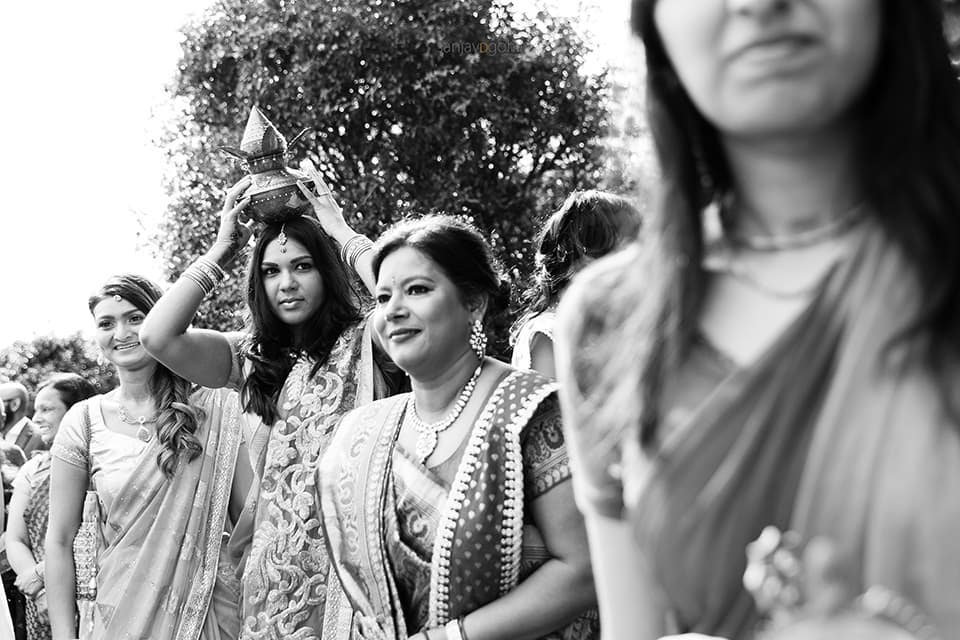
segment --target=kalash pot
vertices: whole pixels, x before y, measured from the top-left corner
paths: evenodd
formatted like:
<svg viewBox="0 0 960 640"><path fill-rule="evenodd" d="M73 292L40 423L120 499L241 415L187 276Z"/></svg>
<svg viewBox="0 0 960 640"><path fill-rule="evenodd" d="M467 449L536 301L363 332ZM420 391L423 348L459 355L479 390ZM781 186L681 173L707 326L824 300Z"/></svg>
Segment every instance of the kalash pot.
<svg viewBox="0 0 960 640"><path fill-rule="evenodd" d="M266 224L278 223L300 216L309 210L310 204L297 187L297 180L309 188L313 188L313 181L303 173L287 166L287 151L310 129L303 129L288 145L285 139L258 107L254 106L251 111L239 149L224 146L219 149L242 160L252 180L252 184L244 193L244 197L251 197L250 203L245 210L253 219Z"/></svg>

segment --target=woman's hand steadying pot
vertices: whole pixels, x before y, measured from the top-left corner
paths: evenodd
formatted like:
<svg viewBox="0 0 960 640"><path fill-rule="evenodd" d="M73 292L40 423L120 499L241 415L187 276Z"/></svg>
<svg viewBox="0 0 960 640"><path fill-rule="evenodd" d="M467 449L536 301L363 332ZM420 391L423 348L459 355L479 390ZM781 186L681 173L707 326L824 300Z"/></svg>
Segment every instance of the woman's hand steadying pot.
<svg viewBox="0 0 960 640"><path fill-rule="evenodd" d="M313 181L315 192L307 188L305 184L298 182L298 186L302 194L311 204L316 218L330 237L336 238L344 233L352 233L343 216L342 209L333 197L331 189L324 180L322 176L310 160L305 160L300 166L301 170Z"/></svg>
<svg viewBox="0 0 960 640"><path fill-rule="evenodd" d="M247 243L254 232L254 222L243 212L250 202L250 197L240 198L251 184L251 178L247 175L228 190L221 213L221 220L216 240L208 255L222 267L226 266Z"/></svg>

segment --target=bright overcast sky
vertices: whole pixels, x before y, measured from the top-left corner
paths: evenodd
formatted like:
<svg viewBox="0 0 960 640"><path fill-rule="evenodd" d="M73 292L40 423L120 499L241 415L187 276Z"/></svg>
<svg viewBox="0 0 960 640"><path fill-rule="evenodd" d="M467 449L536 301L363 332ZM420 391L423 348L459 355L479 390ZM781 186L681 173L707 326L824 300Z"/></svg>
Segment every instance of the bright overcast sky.
<svg viewBox="0 0 960 640"><path fill-rule="evenodd" d="M0 72L5 88L0 105L4 149L0 157L0 171L3 203L0 218L0 349L17 339L90 330L85 298L111 273L133 270L158 279L161 271L145 241L164 206L162 155L150 143L159 125L154 114L164 106L164 87L172 77L179 55L179 28L189 16L210 4L205 0L105 0L33 2L12 0L0 3L0 20L6 33L0 40ZM602 10L590 12L593 34L602 45L601 58L615 61L624 54L628 0L597 0ZM579 0L549 0L561 12L572 13Z"/></svg>

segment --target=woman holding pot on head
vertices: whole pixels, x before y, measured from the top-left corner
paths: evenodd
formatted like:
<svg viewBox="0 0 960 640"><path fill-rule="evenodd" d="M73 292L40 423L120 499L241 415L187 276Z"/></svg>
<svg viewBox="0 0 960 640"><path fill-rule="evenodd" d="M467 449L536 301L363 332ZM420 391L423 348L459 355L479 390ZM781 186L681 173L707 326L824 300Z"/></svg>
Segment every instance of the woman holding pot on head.
<svg viewBox="0 0 960 640"><path fill-rule="evenodd" d="M51 634L48 616L44 575L45 540L48 524L51 454L45 450L29 460L21 469L14 481L14 491L10 507L10 519L6 535L7 553L11 566L17 574L17 587L27 596L26 615L28 640L49 640ZM40 429L45 445L51 444L68 409L78 402L94 395L96 391L92 383L75 373L59 373L48 378L38 386L34 402L33 423Z"/></svg>
<svg viewBox="0 0 960 640"><path fill-rule="evenodd" d="M243 638L272 638L295 634L313 638L321 635L326 619L336 620L339 610L337 598L328 593L327 556L319 520L319 498L316 477L317 464L341 416L351 409L389 394L385 367L344 262L355 268L365 282L372 283L367 252L370 242L349 228L326 187L319 196L300 186L313 209L313 216L301 216L269 224L255 223L247 216L249 177L232 187L225 201L218 238L209 251L172 286L147 319L143 333L144 346L168 367L200 385L238 389L249 428L246 435L256 480L236 536L238 542L249 541L248 551L239 543L236 554L245 553L241 578ZM254 224L259 227L247 272L247 302L250 321L246 332L225 333L189 327L202 299L223 279L223 269L249 240ZM313 171L314 185L323 186L322 178ZM338 257L337 242L342 244L344 259Z"/></svg>
<svg viewBox="0 0 960 640"><path fill-rule="evenodd" d="M413 391L351 411L343 420L321 466L323 520L334 568L355 615L330 638L395 638L491 640L497 638L597 638L598 632L584 529L573 502L554 383L535 372L520 371L485 355L484 319L490 310L506 298L489 246L475 229L453 217L434 216L395 225L378 240L371 264L376 278L376 329L393 361L410 376Z"/></svg>
<svg viewBox="0 0 960 640"><path fill-rule="evenodd" d="M960 89L943 40L941 0L635 0L634 25L646 45L650 115L663 175L662 207L643 246L594 265L575 281L559 311L558 363L580 503L587 517L604 630L613 638L656 638L667 633L694 632L736 639L754 637L767 613L779 624L833 610L868 619L864 624L955 633L960 627L960 537L960 412L960 267ZM760 611L744 585L745 547L769 526L793 530L799 546L773 609L763 580ZM803 549L820 536L831 546L830 593L844 597L825 607L824 590L802 593ZM903 619L906 611L923 612L926 624Z"/></svg>
<svg viewBox="0 0 960 640"><path fill-rule="evenodd" d="M89 596L81 601L79 633L80 639L223 640L236 638L239 626L233 570L226 555L225 536L239 515L251 479L238 428L239 407L235 393L224 390L197 389L148 355L139 340L143 320L162 294L158 286L142 276L127 274L112 277L88 302L95 324L95 338L104 358L116 367L120 385L112 391L76 403L63 418L51 450L50 513L46 541L45 579L53 640L77 639L77 585ZM75 558L73 544L81 524L94 529ZM88 487L95 491L96 503L84 503Z"/></svg>

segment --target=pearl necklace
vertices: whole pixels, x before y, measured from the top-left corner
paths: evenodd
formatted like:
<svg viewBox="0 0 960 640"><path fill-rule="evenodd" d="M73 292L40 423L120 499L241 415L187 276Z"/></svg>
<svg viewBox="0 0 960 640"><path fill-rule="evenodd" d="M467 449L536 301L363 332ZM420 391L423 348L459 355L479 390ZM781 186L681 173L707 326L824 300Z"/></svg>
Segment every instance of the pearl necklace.
<svg viewBox="0 0 960 640"><path fill-rule="evenodd" d="M138 439L146 443L152 438L153 432L144 425L152 423L157 422L157 416L155 415L149 418L146 416L140 416L136 418L131 418L127 413L124 407L118 401L118 412L121 422L130 425L138 427L137 434Z"/></svg>
<svg viewBox="0 0 960 640"><path fill-rule="evenodd" d="M482 359L470 378L461 390L451 411L442 419L433 423L425 423L417 413L415 396L411 392L408 402L408 414L418 434L416 445L416 455L422 465L437 448L439 433L451 426L458 418L472 395L483 366Z"/></svg>

